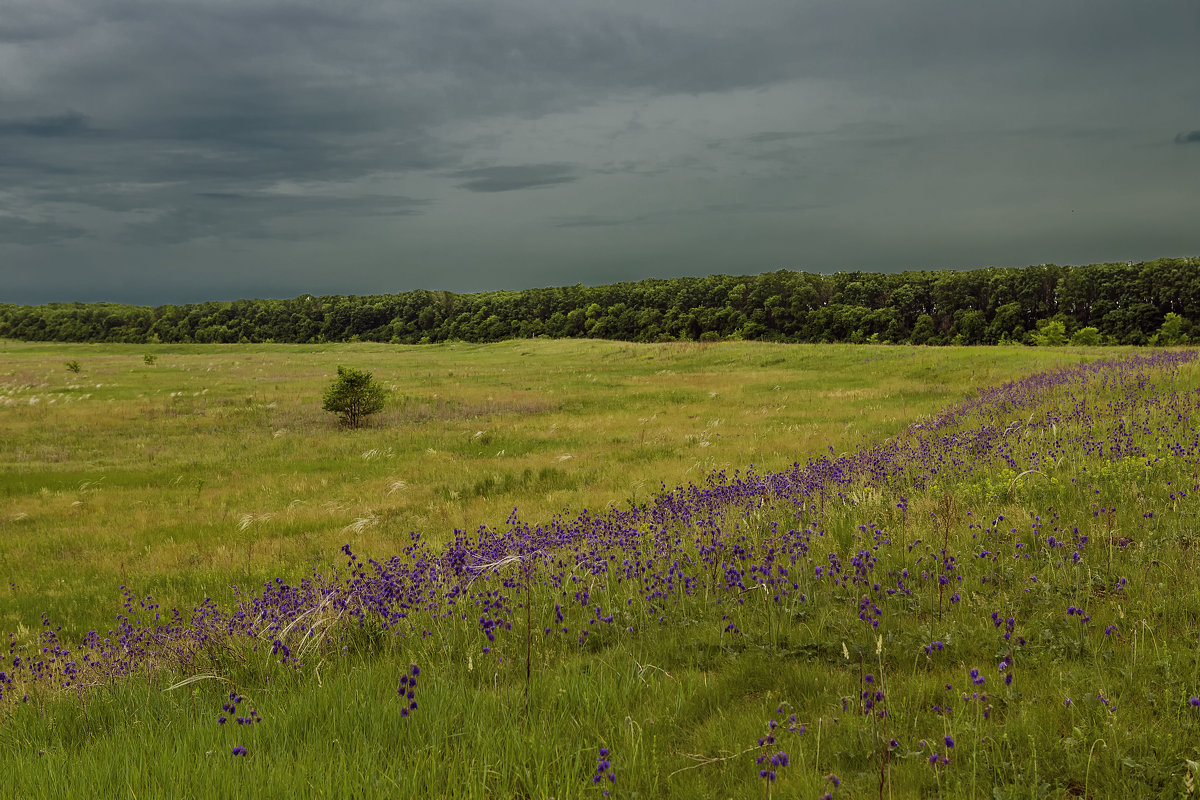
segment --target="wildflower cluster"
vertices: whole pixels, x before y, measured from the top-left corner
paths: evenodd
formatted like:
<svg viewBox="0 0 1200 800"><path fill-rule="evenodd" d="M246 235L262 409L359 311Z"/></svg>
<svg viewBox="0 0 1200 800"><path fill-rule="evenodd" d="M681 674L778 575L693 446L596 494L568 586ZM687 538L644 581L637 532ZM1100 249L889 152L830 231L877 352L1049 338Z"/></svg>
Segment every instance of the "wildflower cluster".
<svg viewBox="0 0 1200 800"><path fill-rule="evenodd" d="M776 741L775 732L778 725L777 721L773 719L768 721L768 729L766 734L757 740L759 749L764 751L756 758L756 764L760 765L759 776L769 782L775 782L777 775L776 769L786 767L789 761L787 753L780 750L773 752ZM794 716L788 721L794 723Z"/></svg>
<svg viewBox="0 0 1200 800"><path fill-rule="evenodd" d="M610 784L615 784L616 778L615 772L609 759L610 753L607 748L601 747L599 751L597 765L591 780L593 784L601 784L606 781ZM609 796L609 791L606 787L603 792L603 796Z"/></svg>
<svg viewBox="0 0 1200 800"><path fill-rule="evenodd" d="M199 673L213 652L236 645L298 670L353 646L357 637L435 637L452 628L456 646L466 636L474 659L524 658L527 634L549 653L576 653L670 627L676 618L713 640L776 647L778 621L802 618L818 605L839 638L884 641L906 617L921 620L920 635L906 631L908 652L942 684L951 661L972 663L961 698L946 684L946 696L922 703L912 738L925 735L928 763L946 768L956 745L948 730L967 742L960 711L970 702L988 720L987 681L1011 687L1017 657L1024 676L1032 676L1048 648L1026 648L1030 609L1043 609L1059 623L1045 635L1085 641L1105 630L1107 648L1122 648L1118 622L1142 593L1135 543L1161 528L1167 510L1186 509L1200 494L1195 482L1170 486L1170 499L1131 510L1107 495L1102 473L1132 462L1141 477L1156 469L1177 480L1193 475L1200 463L1200 441L1195 433L1198 397L1153 380L1197 359L1195 351L1166 351L1113 362L1093 362L984 390L882 443L839 455L825 453L777 472L714 472L699 482L662 490L638 507L565 515L535 526L513 514L502 528L482 527L435 549L414 533L402 551L385 560L365 559L343 546L345 569L288 583L279 578L239 594L228 609L208 598L190 611L162 608L124 588L124 608L113 629L68 646L47 619L38 633L11 640L6 662L0 662L0 702L18 702L30 688L66 689L118 679L167 663ZM894 672L880 653L879 669L857 664L859 710L880 728L878 743L900 746L889 734ZM771 721L756 753L759 776L770 785L790 761ZM1029 516L1018 520L1008 507L956 505L955 497L1015 496L1036 479L1045 481L1028 498ZM416 712L419 669L414 665L399 679L400 715ZM1063 510L1045 475L1058 469L1071 492L1088 498L1080 508ZM254 725L259 715L238 716L242 697L232 693L221 718ZM595 782L616 782L606 750L601 750ZM1064 604L1071 622L1071 637L1061 637ZM1065 465L1075 461L1095 468L1067 474ZM1003 469L1007 477L997 491L993 478ZM843 709L856 700L847 689ZM984 672L999 657L996 673Z"/></svg>
<svg viewBox="0 0 1200 800"><path fill-rule="evenodd" d="M865 715L876 715L881 718L887 715L882 706L885 699L885 693L873 674L868 673L862 677L863 686L860 692L861 711Z"/></svg>
<svg viewBox="0 0 1200 800"><path fill-rule="evenodd" d="M238 706L244 702L244 697L235 692L231 692L222 706L222 714L218 716L217 723L223 725L228 721L226 714L230 716L237 715L235 719L237 725L252 725L262 721L256 709L251 709L246 716L238 715Z"/></svg>
<svg viewBox="0 0 1200 800"><path fill-rule="evenodd" d="M944 752L940 752L931 746L929 748L930 752L927 761L931 767L936 768L947 766L951 763L950 752L954 747L955 743L952 736L946 735L943 741L945 748ZM924 747L927 746L923 739L920 744Z"/></svg>
<svg viewBox="0 0 1200 800"><path fill-rule="evenodd" d="M831 800L841 785L841 780L834 774L830 773L825 776L825 785L829 787L829 791L822 795L821 800Z"/></svg>
<svg viewBox="0 0 1200 800"><path fill-rule="evenodd" d="M416 698L417 677L421 674L416 664L410 666L410 671L401 677L398 692L402 702L402 707L400 713L402 717L407 717L411 711L417 710L418 706Z"/></svg>

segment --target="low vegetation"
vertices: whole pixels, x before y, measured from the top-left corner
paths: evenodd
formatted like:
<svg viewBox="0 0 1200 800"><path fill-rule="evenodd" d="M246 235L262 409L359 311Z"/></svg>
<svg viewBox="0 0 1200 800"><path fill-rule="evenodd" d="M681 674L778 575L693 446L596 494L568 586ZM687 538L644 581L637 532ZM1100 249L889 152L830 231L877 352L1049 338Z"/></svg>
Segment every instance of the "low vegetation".
<svg viewBox="0 0 1200 800"><path fill-rule="evenodd" d="M0 611L13 630L0 701L0 763L24 796L58 796L65 788L147 796L450 796L461 797L860 796L1033 797L1185 795L1200 776L1200 604L1195 531L1200 371L1193 350L1134 355L1114 351L1006 348L987 351L726 344L720 346L537 342L482 347L161 349L154 369L113 346L87 352L89 387L54 385L68 348L12 345L3 352L6 480L1 561L12 579ZM377 426L345 432L312 410L331 363L370 363L381 380L399 382ZM104 593L118 600L116 621L97 622ZM188 395L177 414L164 413L182 383ZM153 458L143 452L152 437L167 443Z"/></svg>

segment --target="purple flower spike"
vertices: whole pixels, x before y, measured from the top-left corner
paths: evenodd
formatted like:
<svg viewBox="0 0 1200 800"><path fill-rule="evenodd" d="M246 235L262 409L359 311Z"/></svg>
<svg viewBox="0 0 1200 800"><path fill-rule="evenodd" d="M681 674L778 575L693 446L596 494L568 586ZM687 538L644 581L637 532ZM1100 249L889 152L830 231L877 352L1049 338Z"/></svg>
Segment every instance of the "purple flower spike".
<svg viewBox="0 0 1200 800"><path fill-rule="evenodd" d="M597 767L590 781L594 784L599 784L606 780L610 783L615 784L616 779L615 772L609 759L610 751L602 746L599 750ZM609 792L605 789L603 796L608 796Z"/></svg>

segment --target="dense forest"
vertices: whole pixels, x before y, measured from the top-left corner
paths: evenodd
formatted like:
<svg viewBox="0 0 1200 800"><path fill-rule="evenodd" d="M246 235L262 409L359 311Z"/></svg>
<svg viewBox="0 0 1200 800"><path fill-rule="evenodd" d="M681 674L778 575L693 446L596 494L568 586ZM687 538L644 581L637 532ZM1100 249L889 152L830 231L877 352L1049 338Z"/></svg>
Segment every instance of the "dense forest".
<svg viewBox="0 0 1200 800"><path fill-rule="evenodd" d="M249 300L149 307L102 303L58 303L36 306L0 305L0 337L36 341L163 343L182 342L292 342L372 341L419 344L452 340L483 342L522 337L586 337L638 341L752 339L791 342L878 342L928 344L1178 344L1187 342L1200 309L1200 257L1132 263L891 273L842 272L824 275L783 270L752 276L690 277L625 283L461 294L421 290L388 295Z"/></svg>

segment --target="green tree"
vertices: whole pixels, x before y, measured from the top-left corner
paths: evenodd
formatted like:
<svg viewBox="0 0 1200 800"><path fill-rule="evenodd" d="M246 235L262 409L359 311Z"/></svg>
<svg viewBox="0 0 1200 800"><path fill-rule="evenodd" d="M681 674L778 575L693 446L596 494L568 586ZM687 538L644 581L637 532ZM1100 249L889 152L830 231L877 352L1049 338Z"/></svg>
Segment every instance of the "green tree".
<svg viewBox="0 0 1200 800"><path fill-rule="evenodd" d="M911 343L917 345L936 343L935 338L936 330L934 321L931 315L925 314L921 314L917 319L910 338Z"/></svg>
<svg viewBox="0 0 1200 800"><path fill-rule="evenodd" d="M1187 320L1177 313L1170 312L1165 315L1165 319L1158 331L1152 338L1151 343L1158 346L1170 346L1188 343L1188 337L1183 330Z"/></svg>
<svg viewBox="0 0 1200 800"><path fill-rule="evenodd" d="M323 409L340 415L344 424L353 429L362 425L366 417L382 410L386 395L384 387L375 380L370 372L346 367L338 365L338 376L326 391L323 400Z"/></svg>
<svg viewBox="0 0 1200 800"><path fill-rule="evenodd" d="M1081 346L1097 346L1101 344L1101 338L1099 330L1093 326L1089 326L1078 329L1072 336L1070 341L1072 345Z"/></svg>
<svg viewBox="0 0 1200 800"><path fill-rule="evenodd" d="M986 343L996 343L1007 337L1019 340L1024 334L1022 311L1020 303L1012 302L998 306L995 310L994 315L987 331ZM1019 335L1015 333L1018 328L1022 329Z"/></svg>
<svg viewBox="0 0 1200 800"><path fill-rule="evenodd" d="M1064 323L1059 320L1051 320L1043 324L1033 336L1035 344L1039 346L1061 346L1067 343L1067 339L1066 332Z"/></svg>

